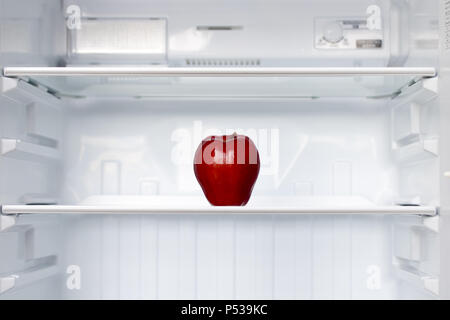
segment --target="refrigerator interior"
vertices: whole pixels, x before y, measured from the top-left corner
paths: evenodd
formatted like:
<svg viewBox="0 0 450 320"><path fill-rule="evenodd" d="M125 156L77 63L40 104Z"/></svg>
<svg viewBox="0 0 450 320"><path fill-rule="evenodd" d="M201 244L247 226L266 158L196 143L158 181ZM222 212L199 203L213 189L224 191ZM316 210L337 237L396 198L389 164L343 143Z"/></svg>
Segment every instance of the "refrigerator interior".
<svg viewBox="0 0 450 320"><path fill-rule="evenodd" d="M194 0L150 1L48 1L0 0L0 64L4 68L0 86L0 299L435 299L443 297L439 284L442 268L442 236L439 228L442 187L442 131L439 83L432 70L439 70L439 11L446 1L391 0L213 1ZM252 137L261 155L261 171L248 207L214 209L207 204L192 170L193 155L202 138L212 134L230 134L235 131ZM162 68L163 75L146 77L138 72L147 68ZM279 71L279 75L244 74L267 68ZM285 76L289 68L316 75ZM178 70L181 75L164 75L166 68ZM126 67L130 74L119 74L115 68ZM234 70L235 76L224 76L223 70ZM351 76L359 68L369 68Z"/></svg>

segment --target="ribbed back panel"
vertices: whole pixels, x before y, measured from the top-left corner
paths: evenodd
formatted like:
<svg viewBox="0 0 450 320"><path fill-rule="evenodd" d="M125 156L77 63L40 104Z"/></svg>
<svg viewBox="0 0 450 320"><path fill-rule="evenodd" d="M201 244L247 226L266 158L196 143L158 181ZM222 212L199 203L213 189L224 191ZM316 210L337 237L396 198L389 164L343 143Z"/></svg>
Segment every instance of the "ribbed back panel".
<svg viewBox="0 0 450 320"><path fill-rule="evenodd" d="M66 298L145 299L282 299L393 298L396 294L396 282L391 275L392 262L389 218L384 217L326 216L216 216L212 217L186 216L114 216L104 217L92 216L70 221L71 226L68 230L66 256L62 261L67 265L79 265L81 269L81 290L64 290Z"/></svg>

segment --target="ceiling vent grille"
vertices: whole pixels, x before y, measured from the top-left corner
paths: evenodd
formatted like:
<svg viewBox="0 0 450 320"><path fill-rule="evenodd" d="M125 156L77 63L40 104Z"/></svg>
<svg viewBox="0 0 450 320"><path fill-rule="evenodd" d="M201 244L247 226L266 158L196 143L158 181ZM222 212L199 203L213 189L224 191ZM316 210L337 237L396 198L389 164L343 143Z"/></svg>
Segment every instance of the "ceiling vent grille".
<svg viewBox="0 0 450 320"><path fill-rule="evenodd" d="M194 67L198 66L203 67L249 67L260 66L260 59L186 59L185 62L188 67L190 66Z"/></svg>

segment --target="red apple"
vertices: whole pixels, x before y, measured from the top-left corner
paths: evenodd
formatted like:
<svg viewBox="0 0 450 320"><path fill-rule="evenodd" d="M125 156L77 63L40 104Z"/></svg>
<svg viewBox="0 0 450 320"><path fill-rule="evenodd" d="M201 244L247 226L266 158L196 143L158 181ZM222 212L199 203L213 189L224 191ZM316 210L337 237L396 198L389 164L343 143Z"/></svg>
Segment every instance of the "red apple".
<svg viewBox="0 0 450 320"><path fill-rule="evenodd" d="M258 152L256 146L248 136L233 134L234 135L214 136L208 137L201 142L195 154L194 161L194 171L197 179L208 201L215 206L245 206L249 200L260 169L260 161Z"/></svg>

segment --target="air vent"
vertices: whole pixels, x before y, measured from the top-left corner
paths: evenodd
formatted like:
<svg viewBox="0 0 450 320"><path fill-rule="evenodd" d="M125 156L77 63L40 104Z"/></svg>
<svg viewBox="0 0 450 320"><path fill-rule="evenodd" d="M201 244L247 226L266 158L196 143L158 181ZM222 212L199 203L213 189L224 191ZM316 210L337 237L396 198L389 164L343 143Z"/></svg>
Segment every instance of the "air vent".
<svg viewBox="0 0 450 320"><path fill-rule="evenodd" d="M191 66L212 67L245 67L260 66L260 59L185 59L186 66Z"/></svg>
<svg viewBox="0 0 450 320"><path fill-rule="evenodd" d="M444 5L445 25L445 48L448 52L450 49L450 0L444 0Z"/></svg>
<svg viewBox="0 0 450 320"><path fill-rule="evenodd" d="M219 26L213 25L215 26L197 26L197 30L200 31L228 31L239 30L243 30L243 26L227 26L223 25Z"/></svg>

